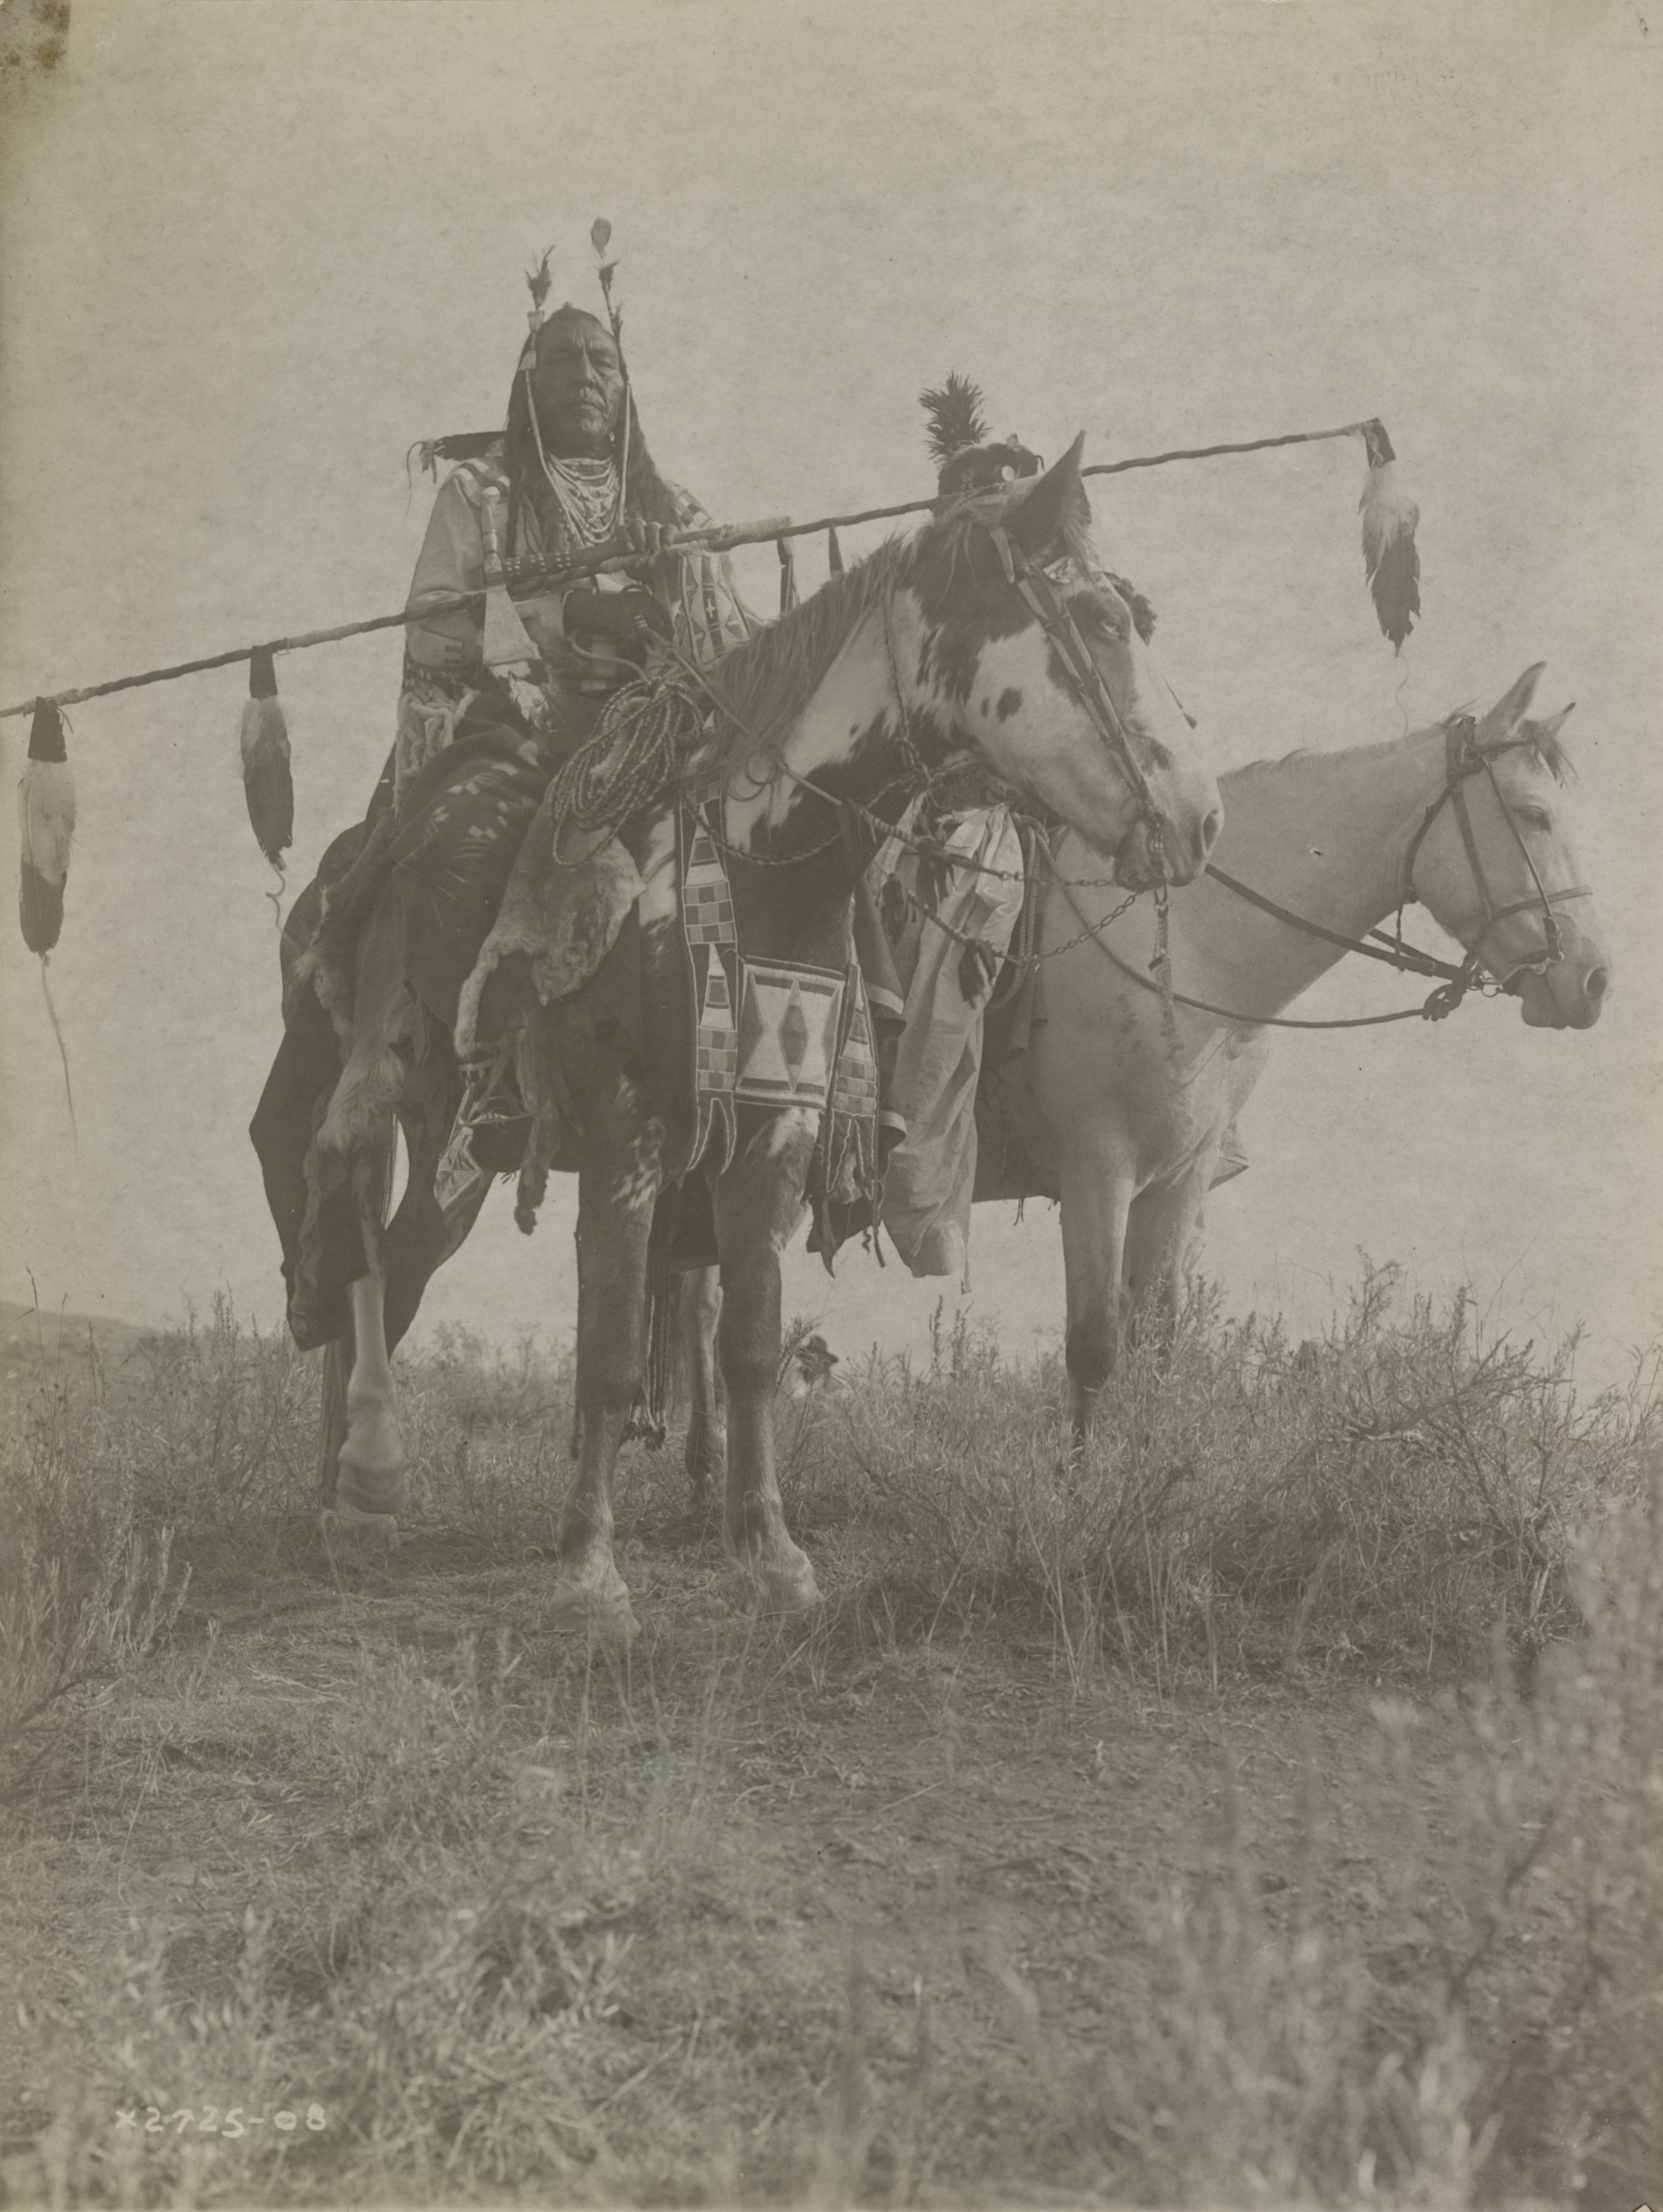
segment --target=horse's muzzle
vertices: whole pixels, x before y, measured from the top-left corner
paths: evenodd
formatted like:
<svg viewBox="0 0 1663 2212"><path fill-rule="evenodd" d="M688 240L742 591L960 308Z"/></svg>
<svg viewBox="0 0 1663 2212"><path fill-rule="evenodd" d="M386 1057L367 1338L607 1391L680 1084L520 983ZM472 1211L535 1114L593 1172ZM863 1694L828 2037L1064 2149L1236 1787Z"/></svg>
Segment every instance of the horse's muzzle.
<svg viewBox="0 0 1663 2212"><path fill-rule="evenodd" d="M1145 817L1134 824L1116 855L1115 873L1117 882L1127 890L1151 890L1164 883L1177 888L1191 884L1202 873L1223 824L1222 811L1215 807L1196 826L1187 841L1166 821L1153 823Z"/></svg>
<svg viewBox="0 0 1663 2212"><path fill-rule="evenodd" d="M1527 1026L1554 1029L1587 1030L1599 1020L1611 983L1610 969L1603 964L1582 968L1567 960L1544 971L1528 971L1520 978L1519 987L1522 1018Z"/></svg>

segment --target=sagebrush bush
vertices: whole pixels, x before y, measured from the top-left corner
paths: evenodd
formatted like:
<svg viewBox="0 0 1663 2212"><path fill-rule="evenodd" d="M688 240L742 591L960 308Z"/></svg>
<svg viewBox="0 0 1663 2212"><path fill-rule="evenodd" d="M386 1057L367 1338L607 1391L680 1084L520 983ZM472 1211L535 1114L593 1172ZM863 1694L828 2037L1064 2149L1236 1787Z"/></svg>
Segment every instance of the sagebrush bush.
<svg viewBox="0 0 1663 2212"><path fill-rule="evenodd" d="M1578 1526L1634 1498L1658 1419L1648 1370L1630 1390L1581 1402L1571 1382L1575 1340L1544 1357L1503 1339L1487 1340L1465 1295L1440 1313L1421 1298L1397 1314L1390 1270L1374 1270L1325 1338L1290 1349L1276 1323L1221 1319L1215 1291L1195 1285L1169 1345L1135 1345L1105 1391L1094 1438L1082 1455L1070 1449L1058 1364L1008 1368L992 1336L959 1328L923 1372L874 1358L848 1389L797 1408L792 1510L799 1525L847 1520L901 1546L917 1567L921 1607L947 1591L1045 1607L1075 1641L1081 1632L1164 1676L1175 1663L1416 1665L1423 1674L1483 1660L1498 1619L1522 1664L1579 1622L1569 1565Z"/></svg>

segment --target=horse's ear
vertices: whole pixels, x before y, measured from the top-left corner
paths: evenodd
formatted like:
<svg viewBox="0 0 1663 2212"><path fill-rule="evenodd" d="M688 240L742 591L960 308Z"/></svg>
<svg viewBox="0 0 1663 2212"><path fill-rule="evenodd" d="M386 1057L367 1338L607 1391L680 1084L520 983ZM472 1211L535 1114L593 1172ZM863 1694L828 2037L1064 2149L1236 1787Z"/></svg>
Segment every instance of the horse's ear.
<svg viewBox="0 0 1663 2212"><path fill-rule="evenodd" d="M1545 663L1538 663L1526 669L1508 692L1483 717L1476 733L1480 745L1487 747L1507 743L1515 737L1526 714Z"/></svg>
<svg viewBox="0 0 1663 2212"><path fill-rule="evenodd" d="M1092 520L1089 505L1080 475L1080 459L1085 439L1082 431L1060 460L1012 499L1001 520L1008 533L1027 554L1035 557L1057 543L1068 527L1087 529Z"/></svg>
<svg viewBox="0 0 1663 2212"><path fill-rule="evenodd" d="M1576 703L1573 701L1555 714L1532 726L1532 735L1538 745L1550 746L1556 744L1560 732Z"/></svg>

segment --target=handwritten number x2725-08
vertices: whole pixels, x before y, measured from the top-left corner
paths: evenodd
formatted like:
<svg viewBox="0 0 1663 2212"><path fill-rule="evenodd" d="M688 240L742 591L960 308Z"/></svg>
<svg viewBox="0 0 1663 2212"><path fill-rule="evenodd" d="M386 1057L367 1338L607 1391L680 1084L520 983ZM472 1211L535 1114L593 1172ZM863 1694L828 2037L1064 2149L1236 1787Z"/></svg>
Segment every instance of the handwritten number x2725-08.
<svg viewBox="0 0 1663 2212"><path fill-rule="evenodd" d="M244 2107L230 2107L221 2115L221 2107L204 2106L199 2119L193 2108L180 2108L164 2115L160 2106L146 2106L142 2127L139 2118L140 2107L116 2108L115 2119L118 2130L129 2129L151 2136L164 2134L170 2125L177 2136L194 2126L196 2133L218 2136L230 2141L246 2136L252 2130L268 2124L267 2115L252 2116L244 2120ZM271 2116L269 2123L283 2134L293 2133L302 2124L301 2116L285 2108ZM309 2131L320 2132L327 2126L325 2107L314 2101L306 2107L303 2124Z"/></svg>

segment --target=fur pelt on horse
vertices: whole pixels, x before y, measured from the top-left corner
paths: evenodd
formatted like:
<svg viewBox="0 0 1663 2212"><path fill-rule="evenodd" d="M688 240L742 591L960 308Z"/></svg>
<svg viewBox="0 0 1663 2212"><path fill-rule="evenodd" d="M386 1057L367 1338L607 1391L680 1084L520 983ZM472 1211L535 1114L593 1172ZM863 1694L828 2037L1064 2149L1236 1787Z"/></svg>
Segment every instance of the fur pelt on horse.
<svg viewBox="0 0 1663 2212"><path fill-rule="evenodd" d="M633 856L615 836L585 854L578 841L594 848L595 840L566 829L557 854L551 791L545 793L509 873L499 910L460 994L454 1036L458 1056L466 1060L478 1048L482 1000L492 976L510 953L527 955L531 979L543 1005L566 995L594 974L643 888Z"/></svg>

